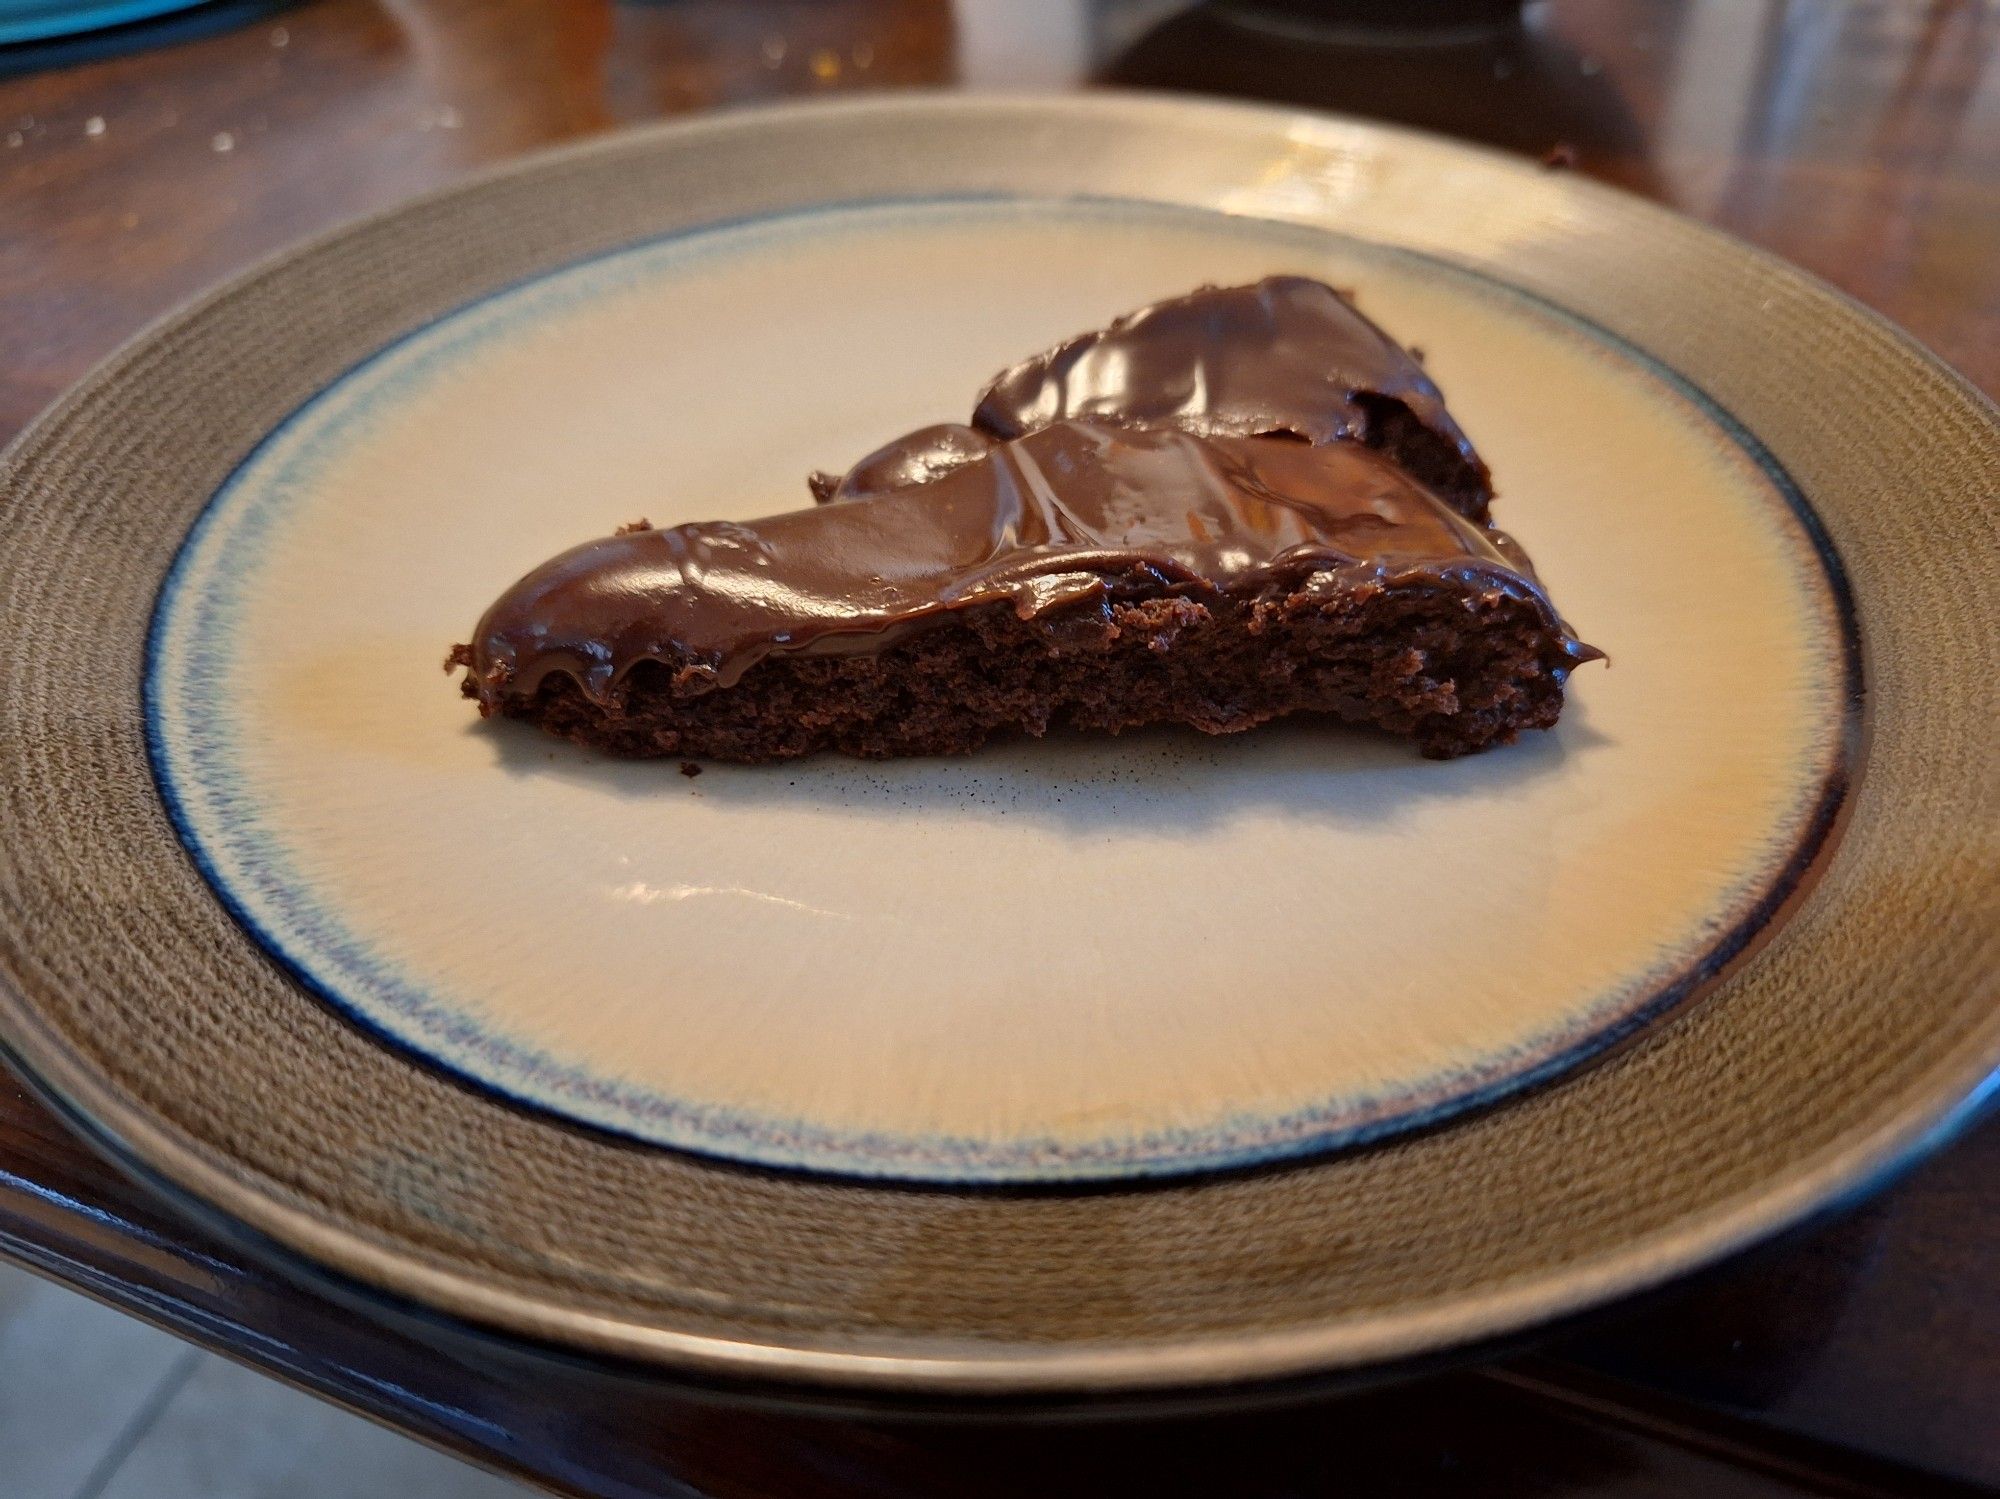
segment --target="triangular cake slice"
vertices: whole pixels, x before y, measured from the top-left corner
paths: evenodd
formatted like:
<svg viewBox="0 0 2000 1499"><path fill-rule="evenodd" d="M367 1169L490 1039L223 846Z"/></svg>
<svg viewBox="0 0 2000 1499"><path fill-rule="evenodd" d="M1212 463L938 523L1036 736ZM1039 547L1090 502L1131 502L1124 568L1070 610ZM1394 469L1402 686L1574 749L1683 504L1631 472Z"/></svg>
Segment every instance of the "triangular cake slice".
<svg viewBox="0 0 2000 1499"><path fill-rule="evenodd" d="M755 521L633 528L553 558L505 593L450 659L483 713L525 718L565 737L618 754L765 761L831 749L865 758L969 751L997 732L1178 723L1219 734L1307 711L1408 735L1431 757L1474 752L1557 721L1570 668L1600 654L1571 635L1513 540L1488 525L1489 475L1417 362L1328 286L1291 276L1245 287L1204 289L1128 316L1005 371L981 394L972 423L924 428L869 456L843 477L816 479L817 506Z"/></svg>

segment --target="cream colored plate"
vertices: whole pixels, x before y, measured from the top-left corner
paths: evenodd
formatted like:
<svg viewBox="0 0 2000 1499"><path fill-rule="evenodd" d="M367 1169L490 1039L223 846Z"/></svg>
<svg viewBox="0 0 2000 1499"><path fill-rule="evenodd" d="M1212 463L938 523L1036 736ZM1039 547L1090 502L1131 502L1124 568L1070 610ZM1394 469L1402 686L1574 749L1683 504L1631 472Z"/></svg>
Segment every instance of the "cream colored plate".
<svg viewBox="0 0 2000 1499"><path fill-rule="evenodd" d="M0 461L0 1047L122 1164L261 1251L512 1333L743 1385L1056 1400L1308 1377L1468 1346L1681 1274L1876 1182L1964 1118L2000 1063L2000 426L1990 405L1903 335L1792 268L1624 194L1442 140L1280 111L1121 96L1018 100L895 96L622 135L495 174L295 250L152 329L68 396ZM1475 760L1425 765L1390 744L1321 729L1004 746L960 763L751 771L609 766L473 722L437 665L495 591L548 551L627 519L756 513L803 499L801 478L912 422L956 415L993 365L1161 291L1284 267L1332 274L1430 358L1501 479L1501 505L1578 627L1615 659L1581 671L1561 730ZM1189 1173L1427 1117L1612 1037L1626 1016L1632 1043L1482 1109L1260 1171ZM1866 698L1833 690L1840 643L1802 513L1845 573ZM980 1191L861 1174L1151 1176ZM331 979L325 1004L228 911L222 891ZM1740 941L1758 947L1677 1015L1663 1005ZM162 799L147 744L149 666L161 763L185 800L186 840ZM1836 706L1848 730L1812 821L1799 817L1828 761ZM812 1160L846 1174L746 1169L744 1161ZM1790 894L1785 849L1822 854ZM219 676L191 672L206 633Z"/></svg>
<svg viewBox="0 0 2000 1499"><path fill-rule="evenodd" d="M1775 476L1683 387L1587 326L1487 281L1306 229L1185 211L1030 199L871 205L771 218L663 240L528 282L428 326L333 384L263 444L207 511L162 600L151 683L156 762L185 830L224 899L319 991L392 1037L495 1090L644 1139L769 1164L958 1180L1105 1176L1257 1161L1419 1123L1575 1061L1691 989L1803 866L1842 746L1846 657L1826 568ZM1560 607L1613 664L1579 670L1561 727L1485 757L1429 764L1403 744L1311 722L1220 740L1183 732L1007 744L954 761L717 767L691 783L671 763L617 764L512 724L481 725L438 668L496 593L542 558L630 519L747 518L805 504L804 473L844 465L899 430L964 414L985 376L1031 350L1163 294L1295 271L1353 288L1368 312L1418 347L1499 478L1499 518L1531 548Z"/></svg>

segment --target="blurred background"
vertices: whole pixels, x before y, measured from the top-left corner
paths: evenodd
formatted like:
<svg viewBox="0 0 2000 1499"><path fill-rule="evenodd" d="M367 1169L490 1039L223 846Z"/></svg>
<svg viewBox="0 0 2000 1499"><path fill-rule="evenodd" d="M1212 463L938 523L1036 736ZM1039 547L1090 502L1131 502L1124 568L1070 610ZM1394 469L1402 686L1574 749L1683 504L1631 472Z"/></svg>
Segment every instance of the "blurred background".
<svg viewBox="0 0 2000 1499"><path fill-rule="evenodd" d="M150 313L295 237L449 181L482 163L625 124L781 97L916 86L1028 89L1128 86L1256 98L1399 121L1561 162L1720 222L1838 282L1850 263L1911 269L1988 310L1999 213L1988 168L2000 130L2000 8L1980 0L1345 0L597 0L219 0L152 23L0 50L0 419L23 420ZM1957 363L1996 332L1986 322L1916 330ZM115 242L81 287L70 273L79 236ZM1875 305L1908 323L1914 306L1880 276ZM53 13L63 0L0 0L0 11Z"/></svg>

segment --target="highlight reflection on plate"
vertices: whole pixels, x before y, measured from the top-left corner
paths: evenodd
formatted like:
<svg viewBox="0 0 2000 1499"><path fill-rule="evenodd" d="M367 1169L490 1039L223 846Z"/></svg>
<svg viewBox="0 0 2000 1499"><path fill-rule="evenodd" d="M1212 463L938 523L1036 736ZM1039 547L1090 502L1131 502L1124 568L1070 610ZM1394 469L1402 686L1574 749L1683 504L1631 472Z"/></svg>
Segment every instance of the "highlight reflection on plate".
<svg viewBox="0 0 2000 1499"><path fill-rule="evenodd" d="M632 248L523 285L437 321L343 377L272 434L213 501L161 594L147 687L154 766L185 838L237 916L323 996L398 1041L505 1095L653 1142L767 1164L937 1180L1069 1179L1176 1172L1315 1150L1431 1120L1573 1064L1678 1000L1753 933L1821 835L1840 766L1849 663L1830 579L1780 480L1698 396L1630 352L1523 295L1422 259L1291 226L1123 204L983 200L864 205L740 224ZM641 515L661 524L795 508L810 468L839 468L892 432L960 415L982 378L1019 355L1159 295L1285 270L1342 284L1428 363L1498 478L1497 520L1523 540L1564 613L1613 663L1578 671L1561 727L1482 757L1435 765L1396 743L1302 722L1223 740L1178 733L1004 744L963 760L715 768L691 782L665 766L609 763L514 725L479 725L437 666L500 588L548 554Z"/></svg>

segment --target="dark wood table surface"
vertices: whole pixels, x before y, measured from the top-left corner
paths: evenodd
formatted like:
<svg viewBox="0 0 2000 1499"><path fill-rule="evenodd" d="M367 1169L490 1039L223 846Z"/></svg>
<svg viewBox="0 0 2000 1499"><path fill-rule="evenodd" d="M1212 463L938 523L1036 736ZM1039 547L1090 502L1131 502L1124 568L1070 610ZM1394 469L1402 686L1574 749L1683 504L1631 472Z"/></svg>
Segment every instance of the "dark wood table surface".
<svg viewBox="0 0 2000 1499"><path fill-rule="evenodd" d="M1974 0L1542 0L1520 22L1439 39L1302 31L1294 4L1180 6L1100 0L317 0L317 4L227 3L84 41L0 51L0 439L13 434L94 361L159 313L287 242L539 146L638 122L759 98L908 85L1143 87L1228 94L1390 118L1521 151L1648 194L1787 256L1903 324L1989 393L2000 390L2000 8ZM801 1413L716 1402L639 1373L568 1362L298 1287L174 1216L91 1154L22 1089L0 1074L0 1251L131 1312L467 1457L575 1494L761 1496L1101 1494L1787 1495L2000 1492L2000 1121L1985 1124L1876 1199L1635 1306L1612 1309L1497 1361L1361 1393L1201 1418L979 1424Z"/></svg>

